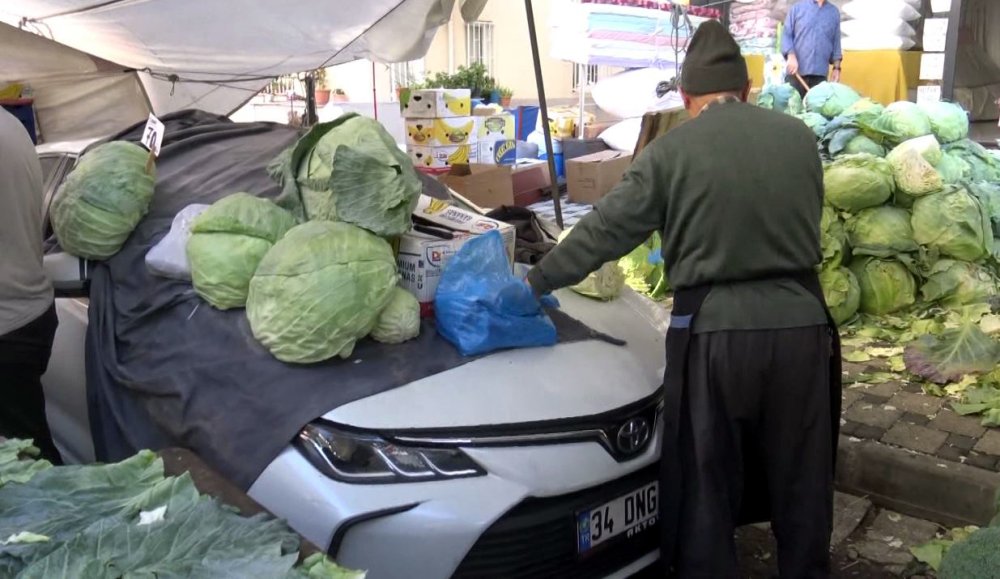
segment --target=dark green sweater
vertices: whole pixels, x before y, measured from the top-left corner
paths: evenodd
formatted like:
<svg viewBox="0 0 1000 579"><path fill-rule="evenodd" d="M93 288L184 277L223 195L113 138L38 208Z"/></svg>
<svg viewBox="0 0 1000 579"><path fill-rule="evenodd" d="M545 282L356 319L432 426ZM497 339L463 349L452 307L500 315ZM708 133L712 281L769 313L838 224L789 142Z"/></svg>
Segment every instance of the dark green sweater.
<svg viewBox="0 0 1000 579"><path fill-rule="evenodd" d="M702 114L653 142L640 153L617 187L598 202L593 211L575 226L570 234L529 273L528 280L538 294L575 284L606 262L621 258L657 231L662 231L664 263L671 286L680 289L707 284L715 285L696 319L695 333L729 330L793 328L826 323L820 303L793 281L773 279L776 274L806 272L821 262L819 230L823 193L823 173L813 133L799 119L742 103L726 103L710 106Z"/></svg>

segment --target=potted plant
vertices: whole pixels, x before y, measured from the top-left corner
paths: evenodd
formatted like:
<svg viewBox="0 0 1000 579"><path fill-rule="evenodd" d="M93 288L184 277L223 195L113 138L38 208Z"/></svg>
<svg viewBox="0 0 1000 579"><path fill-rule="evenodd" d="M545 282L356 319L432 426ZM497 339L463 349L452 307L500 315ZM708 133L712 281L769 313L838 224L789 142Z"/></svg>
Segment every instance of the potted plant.
<svg viewBox="0 0 1000 579"><path fill-rule="evenodd" d="M332 98L333 102L338 102L340 103L349 102L349 100L344 89L337 88L332 91Z"/></svg>
<svg viewBox="0 0 1000 579"><path fill-rule="evenodd" d="M329 103L331 94L331 91L327 83L326 70L322 68L314 71L313 74L315 86L314 89L314 94L316 106L321 107Z"/></svg>
<svg viewBox="0 0 1000 579"><path fill-rule="evenodd" d="M512 88L506 87L500 87L500 103L502 107L506 109L510 107L513 94Z"/></svg>

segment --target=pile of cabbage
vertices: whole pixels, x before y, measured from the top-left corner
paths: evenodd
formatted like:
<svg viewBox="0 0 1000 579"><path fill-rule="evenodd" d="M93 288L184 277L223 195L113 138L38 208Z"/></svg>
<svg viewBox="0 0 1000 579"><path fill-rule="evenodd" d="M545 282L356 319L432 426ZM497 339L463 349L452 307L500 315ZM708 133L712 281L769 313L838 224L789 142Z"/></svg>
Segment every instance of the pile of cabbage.
<svg viewBox="0 0 1000 579"><path fill-rule="evenodd" d="M824 160L825 204L821 226L823 257L820 275L826 298L837 323L847 323L859 313L878 316L906 310L917 304L952 308L984 302L997 294L1000 257L1000 159L968 138L969 122L965 111L955 104L942 102L924 106L902 101L885 106L861 97L848 86L826 82L812 89L803 100L804 112L785 111L802 119L815 133ZM770 98L763 105L775 109Z"/></svg>
<svg viewBox="0 0 1000 579"><path fill-rule="evenodd" d="M420 307L415 297L398 286L397 264L390 240L410 229L412 212L423 188L408 157L399 151L392 137L376 121L355 115L346 115L332 122L316 125L268 168L283 190L276 203L244 192L222 198L196 218L186 247L195 291L216 309L245 308L252 334L270 353L283 362L302 364L352 356L357 342L367 337L386 344L398 344L420 335Z"/></svg>

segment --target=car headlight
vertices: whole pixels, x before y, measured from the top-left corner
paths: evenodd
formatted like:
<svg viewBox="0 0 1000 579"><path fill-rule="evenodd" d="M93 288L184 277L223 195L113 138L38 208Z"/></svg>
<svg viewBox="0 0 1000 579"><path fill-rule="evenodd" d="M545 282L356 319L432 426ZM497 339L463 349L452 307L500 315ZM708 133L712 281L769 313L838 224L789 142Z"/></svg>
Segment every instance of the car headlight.
<svg viewBox="0 0 1000 579"><path fill-rule="evenodd" d="M299 433L295 446L323 473L338 481L361 484L407 483L481 476L487 473L462 451L456 448L426 448L414 446L400 446L376 435L347 429L332 424L314 423L308 425Z"/></svg>

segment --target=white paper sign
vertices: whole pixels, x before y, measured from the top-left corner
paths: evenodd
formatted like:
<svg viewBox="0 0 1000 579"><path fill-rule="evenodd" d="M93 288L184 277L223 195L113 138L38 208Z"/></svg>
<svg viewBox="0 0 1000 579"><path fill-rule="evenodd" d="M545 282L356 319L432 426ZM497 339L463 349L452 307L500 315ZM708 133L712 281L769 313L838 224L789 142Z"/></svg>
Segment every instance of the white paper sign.
<svg viewBox="0 0 1000 579"><path fill-rule="evenodd" d="M923 43L923 49L927 52L944 52L946 48L949 18L929 18L924 20Z"/></svg>
<svg viewBox="0 0 1000 579"><path fill-rule="evenodd" d="M943 80L945 56L943 53L924 53L921 58L920 80Z"/></svg>
<svg viewBox="0 0 1000 579"><path fill-rule="evenodd" d="M931 0L932 12L935 14L950 13L951 10L952 0Z"/></svg>
<svg viewBox="0 0 1000 579"><path fill-rule="evenodd" d="M165 128L162 122L151 113L150 113L141 138L141 143L155 156L159 155Z"/></svg>
<svg viewBox="0 0 1000 579"><path fill-rule="evenodd" d="M919 86L917 89L917 103L921 104L939 102L941 99L942 90L940 85L928 85L926 86Z"/></svg>

